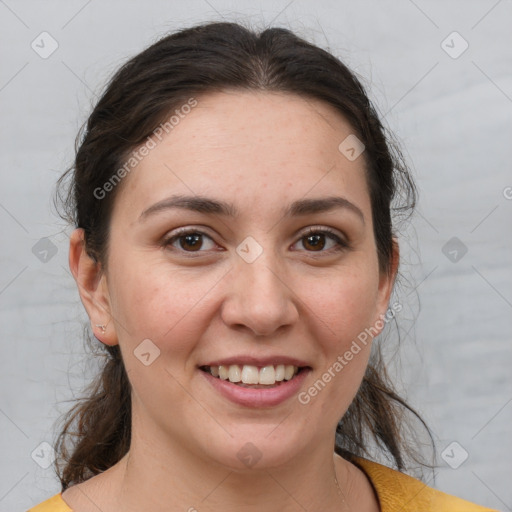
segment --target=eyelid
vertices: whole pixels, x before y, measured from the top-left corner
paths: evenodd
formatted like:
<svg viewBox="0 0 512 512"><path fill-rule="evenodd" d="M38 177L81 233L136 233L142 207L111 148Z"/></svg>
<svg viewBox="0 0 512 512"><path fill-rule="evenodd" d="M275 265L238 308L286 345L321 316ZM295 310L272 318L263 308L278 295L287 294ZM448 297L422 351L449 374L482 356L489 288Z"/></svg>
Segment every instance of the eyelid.
<svg viewBox="0 0 512 512"><path fill-rule="evenodd" d="M301 238L310 234L321 233L325 233L336 236L343 242L348 244L348 238L345 234L340 231L326 226L319 225L317 226L310 226L304 230L298 232Z"/></svg>

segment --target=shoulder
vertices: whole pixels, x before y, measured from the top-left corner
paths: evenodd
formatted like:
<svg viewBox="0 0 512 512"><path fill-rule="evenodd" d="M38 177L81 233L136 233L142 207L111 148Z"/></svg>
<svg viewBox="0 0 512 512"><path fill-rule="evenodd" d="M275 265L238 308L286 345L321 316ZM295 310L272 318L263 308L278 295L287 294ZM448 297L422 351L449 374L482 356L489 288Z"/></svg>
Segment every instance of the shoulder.
<svg viewBox="0 0 512 512"><path fill-rule="evenodd" d="M360 458L355 458L352 462L364 472L372 483L379 500L382 512L392 512L398 510L405 512L413 511L458 512L496 512L491 509L480 506L434 489L422 482L410 476L377 463Z"/></svg>
<svg viewBox="0 0 512 512"><path fill-rule="evenodd" d="M61 493L59 493L45 501L28 510L27 512L72 512L72 510L65 502L62 498Z"/></svg>

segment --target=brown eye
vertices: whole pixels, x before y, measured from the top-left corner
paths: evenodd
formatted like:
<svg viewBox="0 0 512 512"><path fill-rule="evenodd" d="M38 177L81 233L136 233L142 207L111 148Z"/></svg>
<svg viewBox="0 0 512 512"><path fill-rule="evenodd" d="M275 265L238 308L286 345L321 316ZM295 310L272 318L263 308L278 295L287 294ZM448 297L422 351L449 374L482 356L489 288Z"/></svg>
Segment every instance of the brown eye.
<svg viewBox="0 0 512 512"><path fill-rule="evenodd" d="M310 235L303 237L305 247L308 248L307 246L311 247L313 251L322 250L325 246L325 234L320 233L316 234Z"/></svg>
<svg viewBox="0 0 512 512"><path fill-rule="evenodd" d="M200 249L203 243L202 238L201 240L202 235L195 233L193 234L181 235L178 239L180 242L181 249L196 251Z"/></svg>
<svg viewBox="0 0 512 512"><path fill-rule="evenodd" d="M327 228L317 229L313 228L308 230L305 234L303 234L299 241L302 245L308 252L329 253L346 249L349 247L348 243L334 232Z"/></svg>
<svg viewBox="0 0 512 512"><path fill-rule="evenodd" d="M189 230L187 231L182 231L174 235L163 241L163 246L167 247L171 246L178 251L191 252L202 252L213 249L214 241L207 235L199 231ZM207 240L210 242L210 247L203 248L208 245Z"/></svg>

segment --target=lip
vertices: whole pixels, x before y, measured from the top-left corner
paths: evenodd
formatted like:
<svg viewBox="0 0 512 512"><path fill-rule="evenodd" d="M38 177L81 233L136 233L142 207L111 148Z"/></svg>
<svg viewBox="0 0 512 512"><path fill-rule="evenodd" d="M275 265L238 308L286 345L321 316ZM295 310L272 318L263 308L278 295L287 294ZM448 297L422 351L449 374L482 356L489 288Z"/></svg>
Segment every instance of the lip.
<svg viewBox="0 0 512 512"><path fill-rule="evenodd" d="M245 388L232 383L228 380L224 380L217 377L213 377L209 372L198 370L212 387L224 397L236 404L252 408L260 408L277 406L298 393L307 375L311 372L311 367L304 368L289 381L283 381L277 386L266 389L261 388L257 389Z"/></svg>
<svg viewBox="0 0 512 512"><path fill-rule="evenodd" d="M248 355L241 355L239 356L234 356L201 364L198 366L217 366L244 365L251 365L259 367L282 364L285 365L292 365L298 367L307 367L311 366L307 362L297 359L291 358L287 356L278 356L256 357Z"/></svg>

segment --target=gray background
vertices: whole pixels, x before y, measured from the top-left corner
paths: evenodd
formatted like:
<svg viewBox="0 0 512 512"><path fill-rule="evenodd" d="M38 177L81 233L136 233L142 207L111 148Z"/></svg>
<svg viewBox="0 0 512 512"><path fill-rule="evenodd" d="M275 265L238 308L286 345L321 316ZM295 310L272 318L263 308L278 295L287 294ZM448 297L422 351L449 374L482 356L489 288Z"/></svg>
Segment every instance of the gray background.
<svg viewBox="0 0 512 512"><path fill-rule="evenodd" d="M67 264L69 229L52 213L51 200L55 181L72 160L74 137L109 75L123 62L168 31L209 20L248 20L255 28L270 24L286 27L336 54L362 76L386 123L400 138L421 190L419 209L402 240L403 272L411 284L397 291L400 300L409 305L401 314L402 348L396 369L402 376L400 387L432 427L436 435L440 465L434 485L439 489L502 510L512 510L512 381L511 376L512 284L511 259L512 173L512 72L511 1L420 1L370 2L279 0L258 2L214 0L168 1L41 1L0 0L0 105L2 116L0 139L0 218L2 249L0 253L0 325L2 342L0 412L0 511L21 511L61 490L51 468L40 467L52 457L47 445L55 439L54 420L72 404L65 401L79 395L95 366L84 355L81 326L86 317ZM32 41L40 45L43 30L59 43L57 50L46 59L31 49ZM47 237L57 252L41 252L49 247ZM465 245L456 248L453 236ZM470 45L461 55L465 40Z"/></svg>

